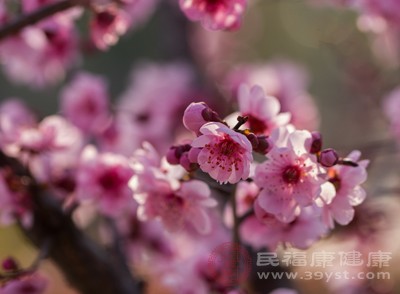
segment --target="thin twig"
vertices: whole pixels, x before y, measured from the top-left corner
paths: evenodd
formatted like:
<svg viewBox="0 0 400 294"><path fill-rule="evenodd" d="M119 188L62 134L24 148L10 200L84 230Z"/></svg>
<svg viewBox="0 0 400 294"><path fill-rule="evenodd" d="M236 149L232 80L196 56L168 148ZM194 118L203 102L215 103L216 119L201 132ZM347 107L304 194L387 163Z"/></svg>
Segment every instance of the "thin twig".
<svg viewBox="0 0 400 294"><path fill-rule="evenodd" d="M73 0L61 0L63 1L56 2L40 9L31 13L31 14L21 16L21 17L1 27L0 28L0 41L12 35L16 34L24 28L28 26L33 25L55 14L69 9L73 7L78 6L84 5L85 1Z"/></svg>

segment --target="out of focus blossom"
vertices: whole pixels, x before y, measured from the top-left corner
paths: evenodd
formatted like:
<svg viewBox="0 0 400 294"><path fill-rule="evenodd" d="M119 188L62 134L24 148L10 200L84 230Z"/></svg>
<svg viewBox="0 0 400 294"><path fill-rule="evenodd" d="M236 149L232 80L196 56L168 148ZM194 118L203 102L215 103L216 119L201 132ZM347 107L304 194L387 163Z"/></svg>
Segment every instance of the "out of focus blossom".
<svg viewBox="0 0 400 294"><path fill-rule="evenodd" d="M280 288L275 290L271 292L269 293L271 294L297 294L298 292L292 289L282 288Z"/></svg>
<svg viewBox="0 0 400 294"><path fill-rule="evenodd" d="M248 139L243 135L230 129L222 123L211 122L204 125L200 130L201 136L197 138L192 142L192 146L198 148L203 148L198 155L198 163L203 171L209 174L214 179L221 183L236 183L243 179L247 179L250 173L250 165L253 160L252 151L252 146Z"/></svg>
<svg viewBox="0 0 400 294"><path fill-rule="evenodd" d="M291 118L290 122L299 129L303 129L314 130L318 129L319 121L319 116L317 108L311 96L307 91L308 83L308 77L304 70L296 64L285 61L278 61L259 65L249 64L241 65L229 73L226 80L228 88L234 93L238 93L239 86L244 83L251 87L255 85L261 86L267 95L275 97L279 100L282 112L287 112L291 114Z"/></svg>
<svg viewBox="0 0 400 294"><path fill-rule="evenodd" d="M23 277L14 279L8 282L0 288L0 293L3 294L42 294L45 292L48 282L45 278L38 274L35 274Z"/></svg>
<svg viewBox="0 0 400 294"><path fill-rule="evenodd" d="M127 158L120 155L108 153L97 153L93 146L88 146L83 152L79 168L77 172L77 178L76 196L80 201L88 200L94 202L100 212L108 216L116 216L130 206L126 203L132 201L133 192L128 184L134 173L133 169L129 166Z"/></svg>
<svg viewBox="0 0 400 294"><path fill-rule="evenodd" d="M96 134L104 130L109 122L110 118L109 109L109 100L107 92L107 86L105 81L102 77L90 74L85 72L81 72L71 81L69 85L65 86L61 93L61 111L68 120L74 124L84 132L91 134Z"/></svg>
<svg viewBox="0 0 400 294"><path fill-rule="evenodd" d="M125 34L128 28L128 16L125 11L117 7L117 5L111 5L113 4L107 6L96 11L95 12L90 24L90 28L91 38L96 47L101 50L106 50L110 46L114 45L118 40L121 35Z"/></svg>
<svg viewBox="0 0 400 294"><path fill-rule="evenodd" d="M255 215L248 218L243 222L240 228L240 232L242 237L245 242L257 248L262 248L266 246L272 249L276 249L279 244L294 246L293 247L301 249L306 249L322 237L328 231L326 226L321 220L321 211L318 207L312 206L302 209L299 215L289 223L282 222L273 215L265 211L256 200L254 207Z"/></svg>
<svg viewBox="0 0 400 294"><path fill-rule="evenodd" d="M181 8L188 18L194 21L200 21L204 27L210 30L231 30L238 29L240 26L242 15L244 14L247 4L247 0L180 0L180 6Z"/></svg>
<svg viewBox="0 0 400 294"><path fill-rule="evenodd" d="M77 38L75 30L71 24L58 22L50 19L35 26L31 26L24 29L17 35L3 41L0 45L0 60L3 64L4 70L7 76L16 83L23 83L31 85L35 87L42 87L56 82L63 78L67 69L71 67L75 62L78 54L77 49Z"/></svg>
<svg viewBox="0 0 400 294"><path fill-rule="evenodd" d="M139 148L143 141L148 141L159 151L165 152L173 142L177 129L182 123L182 113L187 103L193 101L191 97L193 78L193 73L189 67L181 63L174 63L162 65L158 65L149 63L135 68L128 88L124 93L117 108L117 112L115 122L115 131L114 146L109 146L115 151L121 152L127 155L131 155L135 149Z"/></svg>
<svg viewBox="0 0 400 294"><path fill-rule="evenodd" d="M239 111L232 114L227 118L227 122L231 124L236 124L236 118L240 115L248 117L246 124L244 126L252 131L255 135L269 135L271 131L278 127L283 126L290 121L290 113L280 113L280 102L274 97L265 95L264 90L259 86L256 85L251 88L244 84L239 87L238 93Z"/></svg>

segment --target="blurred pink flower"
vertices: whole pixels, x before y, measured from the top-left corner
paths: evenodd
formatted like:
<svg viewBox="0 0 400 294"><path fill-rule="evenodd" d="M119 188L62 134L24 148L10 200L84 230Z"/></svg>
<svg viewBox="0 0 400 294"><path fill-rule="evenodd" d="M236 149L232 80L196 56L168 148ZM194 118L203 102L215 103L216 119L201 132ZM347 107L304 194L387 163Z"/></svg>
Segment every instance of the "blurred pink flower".
<svg viewBox="0 0 400 294"><path fill-rule="evenodd" d="M7 39L0 45L0 58L4 61L4 65L3 69L8 77L15 82L28 84L35 87L42 87L57 82L64 77L66 70L74 64L78 55L77 36L74 28L70 23L58 22L53 19L49 19L34 26L30 26L21 31L18 35Z"/></svg>
<svg viewBox="0 0 400 294"><path fill-rule="evenodd" d="M287 61L276 61L260 65L250 64L240 65L227 75L226 82L229 89L237 94L240 84L245 83L250 86L258 85L262 87L267 95L275 97L279 100L282 112L288 112L292 115L290 121L297 129L317 130L319 123L319 115L318 110L311 96L307 91L308 83L308 78L306 73L301 67L294 63Z"/></svg>
<svg viewBox="0 0 400 294"><path fill-rule="evenodd" d="M177 131L182 124L182 114L185 105L191 102L190 93L193 93L193 73L190 67L182 63L177 62L163 65L150 63L146 63L134 69L131 80L127 90L123 94L119 103L115 120L116 134L114 145L115 150L126 155L131 155L134 150L140 147L142 142L147 141L151 143L158 151L162 153L166 152L173 143Z"/></svg>
<svg viewBox="0 0 400 294"><path fill-rule="evenodd" d="M61 93L61 111L68 120L74 124L84 132L91 134L97 134L105 129L110 120L110 116L108 106L109 101L106 82L102 77L85 72L81 72L75 76L75 77L68 85L64 87Z"/></svg>
<svg viewBox="0 0 400 294"><path fill-rule="evenodd" d="M255 85L250 88L245 84L242 84L238 90L239 113L238 111L228 116L227 122L233 125L238 121L236 119L239 115L248 117L248 122L243 125L257 135L270 135L271 131L276 128L287 124L290 120L290 113L280 113L280 102L274 97L265 95L264 90L259 86Z"/></svg>
<svg viewBox="0 0 400 294"><path fill-rule="evenodd" d="M202 148L198 156L198 163L200 166L201 170L209 174L212 178L221 183L237 183L242 179L244 180L248 178L250 173L250 165L253 160L252 151L252 146L248 139L243 135L230 129L222 123L211 122L204 125L200 130L201 135L192 142L192 147Z"/></svg>
<svg viewBox="0 0 400 294"><path fill-rule="evenodd" d="M334 228L334 220L341 225L346 225L350 223L354 217L354 210L353 206L358 206L365 200L366 194L365 190L360 186L367 178L366 168L369 162L368 160L358 161L361 155L360 151L353 151L346 157L354 162L358 163L357 167L338 165L328 170L329 181L335 186L336 194L333 199L326 199L322 198L325 203L323 211L324 220L329 227Z"/></svg>
<svg viewBox="0 0 400 294"><path fill-rule="evenodd" d="M262 248L267 246L273 250L276 249L279 244L288 245L301 249L306 249L318 240L327 232L327 228L321 220L321 210L317 207L313 206L307 207L302 209L300 214L288 223L279 221L274 215L267 212L259 205L259 199L254 203L255 216L251 216L245 219L240 228L240 232L242 237L245 242L257 248Z"/></svg>
<svg viewBox="0 0 400 294"><path fill-rule="evenodd" d="M0 290L0 294L42 294L45 292L48 282L45 278L37 274L27 276L23 277L14 279L6 283Z"/></svg>
<svg viewBox="0 0 400 294"><path fill-rule="evenodd" d="M135 198L140 205L138 211L138 216L140 220L144 221L155 218L160 219L166 229L173 232L182 229L185 223L189 223L200 233L205 234L211 232L211 224L207 209L217 205L216 201L210 197L211 191L206 183L196 180L192 180L187 182L183 182L178 189L174 190L167 181L158 179L152 183L152 190L144 194L135 194Z"/></svg>
<svg viewBox="0 0 400 294"><path fill-rule="evenodd" d="M238 29L240 26L242 15L244 14L247 4L247 0L180 0L180 7L189 19L195 21L200 21L204 27L210 30L231 30Z"/></svg>
<svg viewBox="0 0 400 294"><path fill-rule="evenodd" d="M116 44L120 36L126 33L128 26L129 19L127 14L125 10L121 9L115 5L111 4L104 7L100 8L95 11L90 24L90 33L91 39L97 48L101 50L106 50L110 46Z"/></svg>
<svg viewBox="0 0 400 294"><path fill-rule="evenodd" d="M268 294L298 294L298 292L292 289L284 288L278 288Z"/></svg>
<svg viewBox="0 0 400 294"><path fill-rule="evenodd" d="M108 216L114 217L121 213L124 209L129 208L129 202L132 201L133 191L127 184L135 173L128 163L128 159L123 156L110 153L106 153L98 154L93 146L87 146L83 152L79 168L78 169L76 179L77 183L76 192L76 196L80 201L89 200L94 202L100 212Z"/></svg>

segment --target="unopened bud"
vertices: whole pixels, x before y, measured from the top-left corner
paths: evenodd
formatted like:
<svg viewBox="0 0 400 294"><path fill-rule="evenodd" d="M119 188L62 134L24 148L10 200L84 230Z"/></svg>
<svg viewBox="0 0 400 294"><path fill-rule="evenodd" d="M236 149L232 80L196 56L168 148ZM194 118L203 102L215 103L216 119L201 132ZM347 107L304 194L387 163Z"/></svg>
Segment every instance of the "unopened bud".
<svg viewBox="0 0 400 294"><path fill-rule="evenodd" d="M322 151L321 152L319 158L319 160L320 164L326 167L331 167L337 164L339 160L339 157L337 153L334 149L330 148Z"/></svg>
<svg viewBox="0 0 400 294"><path fill-rule="evenodd" d="M6 271L13 271L18 270L19 267L15 259L11 257L7 257L9 258L4 259L2 263L2 268Z"/></svg>
<svg viewBox="0 0 400 294"><path fill-rule="evenodd" d="M312 141L310 151L310 153L315 154L321 151L322 147L322 137L321 133L317 132L312 132Z"/></svg>

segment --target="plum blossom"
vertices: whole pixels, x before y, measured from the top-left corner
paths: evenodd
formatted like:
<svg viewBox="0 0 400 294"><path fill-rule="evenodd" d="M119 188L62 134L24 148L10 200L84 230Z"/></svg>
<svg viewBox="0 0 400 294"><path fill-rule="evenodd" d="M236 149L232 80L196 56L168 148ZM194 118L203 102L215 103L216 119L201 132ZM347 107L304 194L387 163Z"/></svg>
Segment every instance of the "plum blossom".
<svg viewBox="0 0 400 294"><path fill-rule="evenodd" d="M334 220L341 225L346 225L350 223L354 216L354 206L360 205L364 200L366 196L365 190L360 186L367 178L366 168L369 162L368 160L364 160L358 161L361 155L360 151L352 151L346 158L358 163L358 167L339 165L332 168L328 171L329 180L334 186L336 190L336 194L333 199L322 198L325 203L323 210L324 221L332 228L334 227Z"/></svg>
<svg viewBox="0 0 400 294"><path fill-rule="evenodd" d="M202 234L209 233L211 229L211 226L208 209L215 206L217 204L215 200L211 198L211 192L207 184L197 180L193 180L182 182L179 180L184 176L184 171L182 167L169 165L164 158L160 159L159 155L151 145L146 143L143 148L136 151L131 160L131 165L137 174L130 184L135 192L134 198L139 203L138 214L139 220L146 221L153 219L159 219L169 231L175 232L187 224L189 224Z"/></svg>
<svg viewBox="0 0 400 294"><path fill-rule="evenodd" d="M33 275L26 276L19 278L14 279L8 282L0 288L0 294L22 294L20 293L28 294L43 294L47 287L48 283L47 279L38 274L31 274Z"/></svg>
<svg viewBox="0 0 400 294"><path fill-rule="evenodd" d="M184 105L192 101L188 98L192 92L193 74L192 70L186 65L182 63L177 62L162 65L146 63L134 69L128 89L123 94L117 108L118 111L115 120L115 135L113 142L107 141L109 150L120 152L128 156L132 154L135 149L139 148L141 143L145 141L150 142L159 152L165 152L172 143L178 130L181 125L181 119Z"/></svg>
<svg viewBox="0 0 400 294"><path fill-rule="evenodd" d="M284 288L278 288L268 294L298 294L298 292L292 289Z"/></svg>
<svg viewBox="0 0 400 294"><path fill-rule="evenodd" d="M278 99L280 104L280 110L291 114L290 123L299 129L316 130L319 124L319 115L318 110L311 96L307 91L308 83L308 78L306 72L297 64L287 61L273 61L273 62L262 64L246 64L240 65L229 73L226 78L226 84L228 88L235 93L237 93L240 85L245 82L249 87L256 85L260 85L268 96L272 96Z"/></svg>
<svg viewBox="0 0 400 294"><path fill-rule="evenodd" d="M119 36L123 35L127 31L129 22L127 13L122 9L113 4L111 4L104 7L97 9L96 10L90 24L90 31L91 39L97 48L101 50L105 50L109 47L117 43Z"/></svg>
<svg viewBox="0 0 400 294"><path fill-rule="evenodd" d="M237 183L242 179L244 180L248 178L250 173L250 165L253 160L252 151L252 146L249 140L243 135L232 130L222 123L214 122L209 122L202 126L200 130L201 136L193 140L191 147L202 148L198 155L197 160L201 170L209 174L214 179L221 183Z"/></svg>
<svg viewBox="0 0 400 294"><path fill-rule="evenodd" d="M201 24L206 28L210 30L233 30L240 27L241 19L245 11L247 4L247 0L180 0L180 7L189 19L195 21L201 21Z"/></svg>
<svg viewBox="0 0 400 294"><path fill-rule="evenodd" d="M66 118L85 133L94 134L98 133L104 130L109 122L110 116L108 106L109 100L106 83L103 77L84 72L80 72L67 86L65 86L61 93L61 111Z"/></svg>
<svg viewBox="0 0 400 294"><path fill-rule="evenodd" d="M246 242L257 248L262 248L266 246L272 249L276 249L279 244L291 245L296 248L302 249L306 249L318 240L327 232L327 228L321 219L321 209L315 206L310 206L302 209L299 215L294 218L290 223L282 222L273 215L265 211L259 204L259 199L257 199L254 204L255 216L248 217L242 224L240 228L240 232L243 239Z"/></svg>
<svg viewBox="0 0 400 294"><path fill-rule="evenodd" d="M153 182L152 191L142 194L135 194L135 198L139 204L138 215L139 219L143 221L151 219L160 219L166 229L174 233L187 223L191 224L199 233L205 234L211 232L211 223L206 209L217 205L216 201L210 197L211 191L206 183L196 180L192 180L187 182L183 182L178 189L174 190L168 182L162 179L158 179Z"/></svg>
<svg viewBox="0 0 400 294"><path fill-rule="evenodd" d="M228 123L232 122L236 123L236 119L239 115L248 117L246 124L244 126L252 131L255 135L269 135L273 129L287 124L290 120L290 113L279 113L280 109L280 102L274 97L265 95L264 90L259 86L255 85L250 89L246 84L242 84L239 88L238 92L239 112L232 113L227 119Z"/></svg>
<svg viewBox="0 0 400 294"><path fill-rule="evenodd" d="M294 131L288 135L286 146L282 147L275 146L268 154L268 159L264 162L257 166L254 179L257 185L262 188L258 199L260 206L268 212L274 215L281 221L289 223L300 213L300 208L308 206L314 203L316 199L322 192L328 195L334 194L334 189L328 185L322 190L322 185L326 182L321 176L322 171L317 162L315 156L309 153L312 135L306 131Z"/></svg>
<svg viewBox="0 0 400 294"><path fill-rule="evenodd" d="M128 159L120 155L109 153L98 153L93 146L87 146L83 152L80 164L78 168L76 179L76 195L77 199L83 201L88 200L94 202L98 208L100 212L108 216L114 217L129 207L129 202L132 201L133 192L128 183L134 174L133 169L129 166Z"/></svg>
<svg viewBox="0 0 400 294"><path fill-rule="evenodd" d="M13 81L17 83L24 83L36 87L42 87L57 82L64 77L66 70L74 64L78 55L78 47L77 36L74 28L70 23L57 21L54 19L49 19L34 26L30 26L21 31L18 35L6 39L0 46L0 58L3 64L3 68L7 76Z"/></svg>

